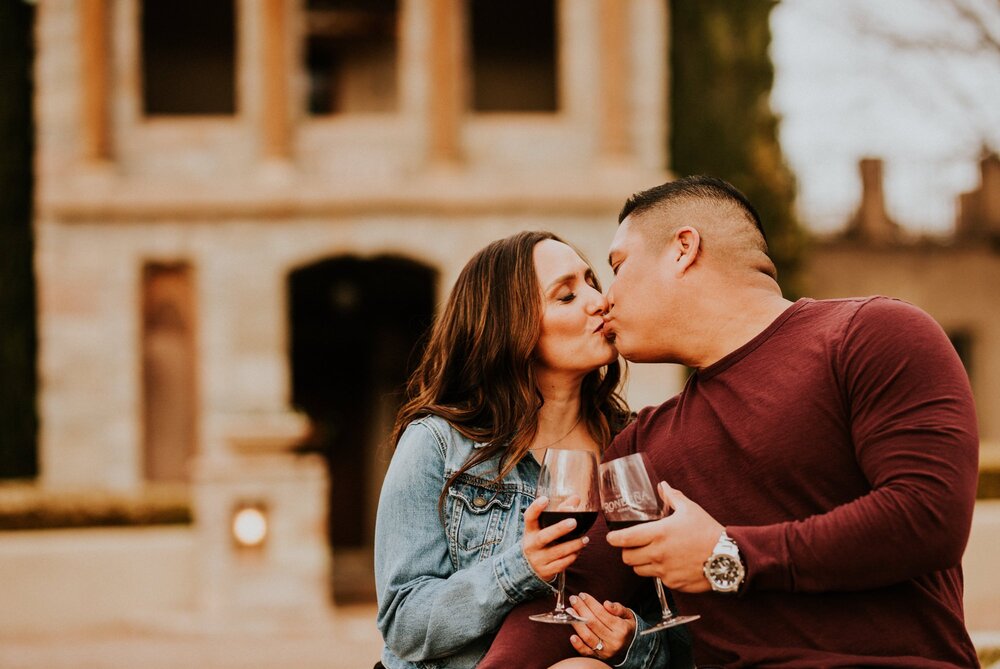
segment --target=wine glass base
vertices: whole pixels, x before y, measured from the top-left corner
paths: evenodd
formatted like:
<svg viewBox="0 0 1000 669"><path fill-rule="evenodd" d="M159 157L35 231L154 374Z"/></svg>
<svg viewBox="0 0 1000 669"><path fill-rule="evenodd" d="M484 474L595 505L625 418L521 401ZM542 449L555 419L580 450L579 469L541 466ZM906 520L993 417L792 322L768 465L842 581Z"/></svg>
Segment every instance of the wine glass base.
<svg viewBox="0 0 1000 669"><path fill-rule="evenodd" d="M700 615L684 615L680 616L675 616L663 620L656 625L640 632L640 635L645 635L654 633L673 627L691 622L700 618Z"/></svg>
<svg viewBox="0 0 1000 669"><path fill-rule="evenodd" d="M529 616L529 619L538 622L553 624L572 624L578 622L589 622L589 620L576 615L568 611L562 612L553 611L545 614L538 614Z"/></svg>

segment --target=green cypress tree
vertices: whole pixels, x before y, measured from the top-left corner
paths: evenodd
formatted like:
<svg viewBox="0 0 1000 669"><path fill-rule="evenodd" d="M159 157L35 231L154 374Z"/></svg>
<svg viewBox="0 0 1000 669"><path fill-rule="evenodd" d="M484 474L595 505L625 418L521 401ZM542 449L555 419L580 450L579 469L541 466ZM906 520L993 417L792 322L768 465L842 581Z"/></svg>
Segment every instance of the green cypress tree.
<svg viewBox="0 0 1000 669"><path fill-rule="evenodd" d="M707 174L723 178L742 190L759 210L786 297L798 295L797 271L805 237L792 209L797 185L780 149L777 133L779 120L772 110L769 99L774 72L768 51L771 39L769 19L775 0L670 0L671 35L670 40L671 169L676 175Z"/></svg>
<svg viewBox="0 0 1000 669"><path fill-rule="evenodd" d="M33 140L31 67L33 56L32 32L34 16L34 7L23 0L3 0L0 4L0 154L0 478L36 477L38 468L36 442L37 425L36 400L34 293L32 262L32 199L33 187L32 164Z"/></svg>

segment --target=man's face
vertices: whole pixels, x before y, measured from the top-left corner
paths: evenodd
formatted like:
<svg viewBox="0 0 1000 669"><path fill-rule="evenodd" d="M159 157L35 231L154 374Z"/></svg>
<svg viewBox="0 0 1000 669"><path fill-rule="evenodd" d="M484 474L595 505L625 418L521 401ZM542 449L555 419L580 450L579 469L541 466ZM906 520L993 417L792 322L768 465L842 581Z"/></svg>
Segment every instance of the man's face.
<svg viewBox="0 0 1000 669"><path fill-rule="evenodd" d="M658 249L651 247L647 239L633 224L631 215L620 224L610 247L609 262L615 277L607 289L608 311L605 317L605 336L614 337L616 348L626 359L636 362L665 362L669 352L665 350L665 343L670 341L671 324L677 310L671 298L675 292L667 264L661 260L670 247L669 243Z"/></svg>

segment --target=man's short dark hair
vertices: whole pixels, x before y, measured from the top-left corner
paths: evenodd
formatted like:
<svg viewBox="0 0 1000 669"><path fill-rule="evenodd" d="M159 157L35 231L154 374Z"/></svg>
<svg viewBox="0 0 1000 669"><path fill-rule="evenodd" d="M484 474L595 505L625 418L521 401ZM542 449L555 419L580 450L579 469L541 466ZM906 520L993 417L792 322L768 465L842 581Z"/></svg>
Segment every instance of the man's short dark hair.
<svg viewBox="0 0 1000 669"><path fill-rule="evenodd" d="M631 214L639 215L657 206L687 200L712 200L728 202L741 210L755 225L766 243L766 234L757 211L744 194L728 182L716 177L701 175L694 175L685 177L633 194L625 203L618 217L619 224Z"/></svg>

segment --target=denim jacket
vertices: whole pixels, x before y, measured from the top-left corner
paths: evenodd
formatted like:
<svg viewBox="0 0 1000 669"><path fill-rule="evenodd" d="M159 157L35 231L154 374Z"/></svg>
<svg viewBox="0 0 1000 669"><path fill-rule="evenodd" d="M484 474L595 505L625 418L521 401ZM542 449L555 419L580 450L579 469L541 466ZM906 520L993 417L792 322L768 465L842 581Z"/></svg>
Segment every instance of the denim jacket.
<svg viewBox="0 0 1000 669"><path fill-rule="evenodd" d="M484 655L506 614L518 603L541 596L551 596L551 587L536 575L522 552L523 512L532 503L540 465L531 457L525 457L501 482L493 483L499 463L495 458L466 471L447 491L442 516L437 501L446 481L483 445L465 438L441 417L429 416L411 422L400 439L383 483L378 509L375 538L375 574L378 599L377 623L385 643L381 660L388 669L473 668ZM658 635L635 636L622 667L666 666L666 643L661 651Z"/></svg>

